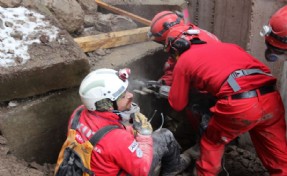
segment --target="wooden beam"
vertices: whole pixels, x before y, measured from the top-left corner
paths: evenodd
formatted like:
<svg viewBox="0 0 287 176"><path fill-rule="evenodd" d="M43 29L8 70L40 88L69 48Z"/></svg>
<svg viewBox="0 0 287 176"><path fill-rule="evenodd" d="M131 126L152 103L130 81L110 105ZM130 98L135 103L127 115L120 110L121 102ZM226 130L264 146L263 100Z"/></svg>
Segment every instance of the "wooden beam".
<svg viewBox="0 0 287 176"><path fill-rule="evenodd" d="M136 15L131 13L115 7L105 3L99 0L95 0L96 2L99 6L104 8L110 11L118 14L121 15L127 16L136 21L146 25L149 26L151 22L151 21Z"/></svg>
<svg viewBox="0 0 287 176"><path fill-rule="evenodd" d="M126 45L131 44L148 41L147 32L148 32L150 28L148 27L142 27L144 28L140 28L129 30L115 32L105 33L97 35L89 36L84 37L74 38L74 40L80 47L84 52L88 52L93 51L100 48L111 48Z"/></svg>

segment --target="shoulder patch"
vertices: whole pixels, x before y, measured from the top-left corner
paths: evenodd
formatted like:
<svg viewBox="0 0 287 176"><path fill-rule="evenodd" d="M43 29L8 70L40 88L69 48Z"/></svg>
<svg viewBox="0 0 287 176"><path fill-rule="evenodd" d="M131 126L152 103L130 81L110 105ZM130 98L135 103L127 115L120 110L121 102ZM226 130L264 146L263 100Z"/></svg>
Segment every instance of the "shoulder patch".
<svg viewBox="0 0 287 176"><path fill-rule="evenodd" d="M133 153L138 147L138 143L134 140L130 146L128 147L131 152Z"/></svg>

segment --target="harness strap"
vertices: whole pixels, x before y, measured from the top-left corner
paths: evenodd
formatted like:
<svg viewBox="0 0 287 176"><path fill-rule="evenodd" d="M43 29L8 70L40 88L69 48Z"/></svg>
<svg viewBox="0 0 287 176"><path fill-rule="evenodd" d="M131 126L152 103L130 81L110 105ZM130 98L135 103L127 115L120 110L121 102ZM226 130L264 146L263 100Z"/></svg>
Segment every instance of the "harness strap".
<svg viewBox="0 0 287 176"><path fill-rule="evenodd" d="M231 73L228 78L227 81L229 85L230 85L234 92L236 92L240 90L241 88L237 82L236 82L235 78L238 78L244 76L255 74L263 74L268 76L272 76L272 74L266 73L259 69L245 69L243 70L237 70Z"/></svg>
<svg viewBox="0 0 287 176"><path fill-rule="evenodd" d="M82 171L90 175L91 176L95 175L94 174L92 171L87 168L81 163L77 160L75 160L75 164L80 168L81 168Z"/></svg>
<svg viewBox="0 0 287 176"><path fill-rule="evenodd" d="M73 120L72 119L71 129L72 129L76 130L79 120L81 113L83 110L83 108L80 108L75 114Z"/></svg>
<svg viewBox="0 0 287 176"><path fill-rule="evenodd" d="M120 128L119 126L115 125L110 125L106 126L100 129L91 137L89 141L90 141L90 143L94 146L98 143L101 138L103 137L109 132L114 129Z"/></svg>

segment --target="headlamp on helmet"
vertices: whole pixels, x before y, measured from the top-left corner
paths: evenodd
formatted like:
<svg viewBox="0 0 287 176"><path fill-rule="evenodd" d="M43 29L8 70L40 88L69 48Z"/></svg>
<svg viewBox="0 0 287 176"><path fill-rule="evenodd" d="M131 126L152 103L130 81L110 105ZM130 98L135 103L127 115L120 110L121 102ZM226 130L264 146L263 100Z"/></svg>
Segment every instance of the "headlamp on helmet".
<svg viewBox="0 0 287 176"><path fill-rule="evenodd" d="M261 31L260 32L260 36L263 36L261 37L267 36L272 32L272 28L268 25L264 25Z"/></svg>

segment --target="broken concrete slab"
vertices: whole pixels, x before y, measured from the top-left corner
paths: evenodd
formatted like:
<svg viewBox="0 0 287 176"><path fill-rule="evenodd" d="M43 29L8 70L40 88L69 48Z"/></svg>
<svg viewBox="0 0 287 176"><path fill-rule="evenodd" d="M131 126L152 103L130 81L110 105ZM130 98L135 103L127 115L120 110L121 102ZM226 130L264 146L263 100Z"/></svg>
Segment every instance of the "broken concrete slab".
<svg viewBox="0 0 287 176"><path fill-rule="evenodd" d="M27 161L35 161L41 163L47 162L50 163L55 163L62 144L66 137L68 120L71 114L76 107L81 104L80 98L78 94L78 88L68 90L54 93L27 101L23 102L19 102L17 106L6 108L0 108L0 130L5 138L9 141L7 142L11 153L18 157Z"/></svg>
<svg viewBox="0 0 287 176"><path fill-rule="evenodd" d="M42 44L32 45L29 50L31 54L31 59L28 63L10 68L0 68L0 101L6 101L14 99L24 98L41 94L54 90L70 88L79 85L82 79L89 71L90 67L87 58L78 45L76 45L72 38L66 36L67 44L52 43L48 45Z"/></svg>
<svg viewBox="0 0 287 176"><path fill-rule="evenodd" d="M0 75L0 101L8 101L14 99L25 98L41 94L55 90L73 87L79 85L81 80L89 71L90 67L86 56L67 31L56 28L57 24L54 20L46 18L40 14L22 7L17 9L24 13L21 19L9 17L6 12L13 12L11 9L8 11L2 8L0 13L4 16L1 20L6 24L1 26L1 30L6 32L1 33L1 42ZM18 12L16 8L12 9Z"/></svg>

